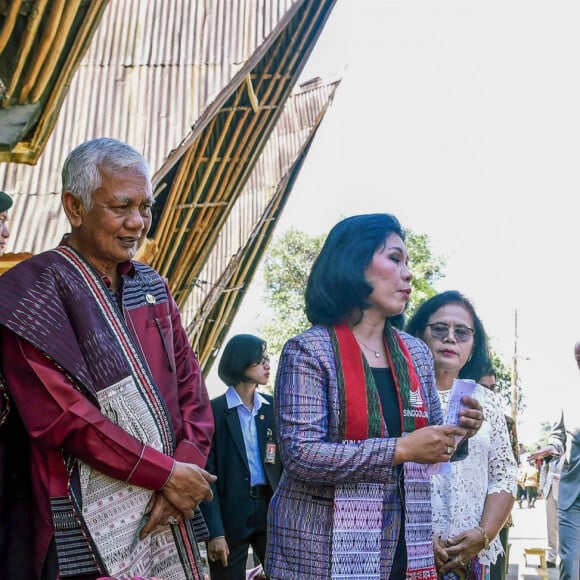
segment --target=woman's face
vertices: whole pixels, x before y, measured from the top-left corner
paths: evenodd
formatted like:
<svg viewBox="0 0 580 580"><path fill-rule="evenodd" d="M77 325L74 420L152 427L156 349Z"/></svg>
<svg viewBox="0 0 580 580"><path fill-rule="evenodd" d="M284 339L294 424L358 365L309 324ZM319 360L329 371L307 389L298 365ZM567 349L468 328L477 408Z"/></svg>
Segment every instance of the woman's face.
<svg viewBox="0 0 580 580"><path fill-rule="evenodd" d="M467 309L462 304L452 303L441 307L431 315L421 338L426 342L432 352L436 371L441 370L449 371L458 375L460 370L466 363L473 349L474 341L473 330L474 326L472 317Z"/></svg>
<svg viewBox="0 0 580 580"><path fill-rule="evenodd" d="M251 365L245 370L245 375L249 382L261 385L267 385L270 375L270 359L268 353L264 352L260 362Z"/></svg>
<svg viewBox="0 0 580 580"><path fill-rule="evenodd" d="M377 250L365 272L365 278L373 289L368 299L372 306L367 311L377 311L385 318L402 313L410 297L412 275L408 268L408 254L404 241L396 234L391 234L387 239L385 245Z"/></svg>

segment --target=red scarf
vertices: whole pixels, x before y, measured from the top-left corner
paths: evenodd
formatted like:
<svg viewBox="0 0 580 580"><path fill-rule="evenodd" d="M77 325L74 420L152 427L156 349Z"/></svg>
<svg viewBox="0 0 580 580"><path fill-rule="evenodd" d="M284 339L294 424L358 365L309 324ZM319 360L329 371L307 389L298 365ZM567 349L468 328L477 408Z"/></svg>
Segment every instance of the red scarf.
<svg viewBox="0 0 580 580"><path fill-rule="evenodd" d="M344 440L359 440L384 436L381 405L377 389L369 366L363 356L355 337L347 323L342 323L335 326L331 335L336 356L343 413L341 424L341 434ZM420 390L420 382L408 349L401 337L390 325L386 323L384 336L386 351L396 388L403 433L410 433L417 429L428 425L426 405Z"/></svg>

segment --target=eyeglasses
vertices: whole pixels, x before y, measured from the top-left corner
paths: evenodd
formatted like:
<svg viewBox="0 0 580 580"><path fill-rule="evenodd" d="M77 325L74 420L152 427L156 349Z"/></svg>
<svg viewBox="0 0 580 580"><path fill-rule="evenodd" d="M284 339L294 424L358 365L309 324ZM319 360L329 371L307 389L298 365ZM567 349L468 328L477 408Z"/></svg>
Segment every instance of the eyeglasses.
<svg viewBox="0 0 580 580"><path fill-rule="evenodd" d="M451 329L453 329L453 335L458 343L464 343L469 341L472 337L474 333L474 329L471 328L464 325L459 325L451 328L450 325L443 323L433 323L425 325L430 329L432 337L438 340L442 340L449 336Z"/></svg>
<svg viewBox="0 0 580 580"><path fill-rule="evenodd" d="M270 363L270 359L268 356L264 356L257 362L252 364L251 366L253 367L261 365L269 365Z"/></svg>

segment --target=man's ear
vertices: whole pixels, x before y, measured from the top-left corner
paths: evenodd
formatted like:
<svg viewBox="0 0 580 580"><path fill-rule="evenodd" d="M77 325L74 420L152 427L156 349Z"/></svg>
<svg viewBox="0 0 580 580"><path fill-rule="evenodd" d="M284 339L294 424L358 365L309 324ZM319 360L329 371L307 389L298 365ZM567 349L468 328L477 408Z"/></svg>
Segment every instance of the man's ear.
<svg viewBox="0 0 580 580"><path fill-rule="evenodd" d="M61 193L61 202L66 215L72 227L77 229L82 223L83 216L85 209L81 201L73 195L71 191L66 190Z"/></svg>

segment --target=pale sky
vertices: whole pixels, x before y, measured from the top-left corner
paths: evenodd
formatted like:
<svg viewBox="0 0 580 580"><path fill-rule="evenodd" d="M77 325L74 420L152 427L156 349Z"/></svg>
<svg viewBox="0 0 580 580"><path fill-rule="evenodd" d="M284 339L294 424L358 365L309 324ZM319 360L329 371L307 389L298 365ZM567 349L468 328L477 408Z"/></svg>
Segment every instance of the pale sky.
<svg viewBox="0 0 580 580"><path fill-rule="evenodd" d="M520 438L526 445L536 441L540 421L555 419L562 406L579 409L580 377L573 356L574 342L580 339L579 266L577 262L580 169L580 0L480 0L338 0L303 77L340 75L343 79L289 200L276 233L293 226L314 235L326 232L343 217L359 213L387 212L396 214L404 226L430 237L432 251L446 258L445 278L436 284L439 290L459 289L473 301L495 349L509 366L514 347L514 314L518 311L518 342L520 382L526 392L527 409L518 422ZM262 291L256 283L234 324L233 332L254 332ZM207 380L212 396L223 389L213 370Z"/></svg>

